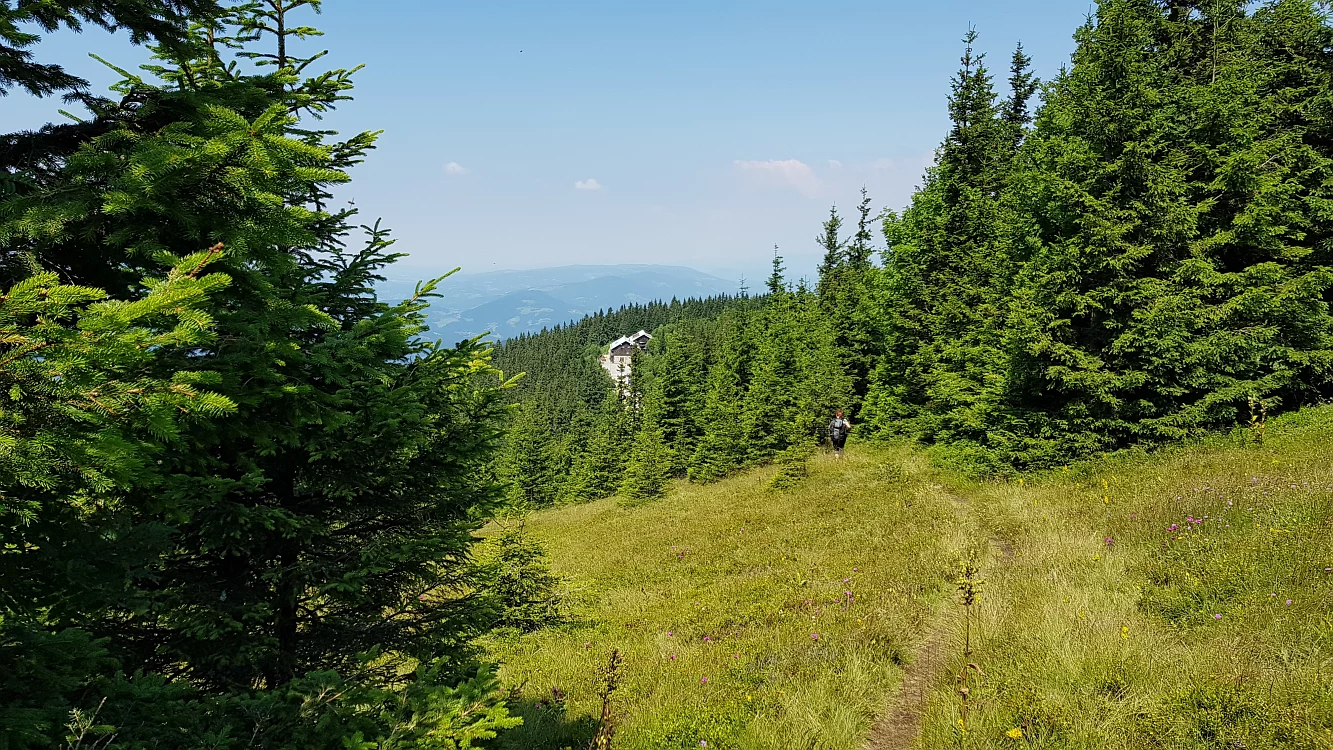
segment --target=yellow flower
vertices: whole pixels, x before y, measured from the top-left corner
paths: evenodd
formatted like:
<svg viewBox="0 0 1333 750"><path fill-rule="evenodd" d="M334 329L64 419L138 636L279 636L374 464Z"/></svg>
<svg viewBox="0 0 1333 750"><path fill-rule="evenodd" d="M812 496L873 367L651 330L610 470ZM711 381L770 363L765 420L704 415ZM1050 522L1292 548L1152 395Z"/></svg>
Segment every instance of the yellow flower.
<svg viewBox="0 0 1333 750"><path fill-rule="evenodd" d="M1019 478L1018 483L1020 487L1024 486L1024 480L1023 478Z"/></svg>
<svg viewBox="0 0 1333 750"><path fill-rule="evenodd" d="M1109 496L1104 495L1104 496L1103 500L1104 504L1109 504Z"/></svg>
<svg viewBox="0 0 1333 750"><path fill-rule="evenodd" d="M1023 733L1021 729L1017 728L1012 728L1005 733L1008 738L1015 739L1019 739L1023 737Z"/></svg>
<svg viewBox="0 0 1333 750"><path fill-rule="evenodd" d="M1122 626L1121 631L1122 639L1128 640L1128 626Z"/></svg>
<svg viewBox="0 0 1333 750"><path fill-rule="evenodd" d="M967 730L965 725L963 719L959 718L957 722L959 729L962 733L966 733Z"/></svg>

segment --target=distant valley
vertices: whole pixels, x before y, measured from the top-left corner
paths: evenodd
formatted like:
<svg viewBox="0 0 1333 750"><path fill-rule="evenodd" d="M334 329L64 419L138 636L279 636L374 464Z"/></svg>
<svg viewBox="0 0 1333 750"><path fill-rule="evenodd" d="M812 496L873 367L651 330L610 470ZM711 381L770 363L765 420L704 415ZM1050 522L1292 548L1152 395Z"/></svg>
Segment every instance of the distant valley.
<svg viewBox="0 0 1333 750"><path fill-rule="evenodd" d="M437 291L444 296L433 301L429 313L430 335L451 343L488 332L490 338L502 339L576 320L590 313L631 303L736 293L740 284L682 266L626 264L618 265L575 265L542 269L496 271L474 274L458 273L445 280ZM378 285L380 293L385 300L396 301L410 296L418 279L444 273L421 270L419 278L401 274Z"/></svg>

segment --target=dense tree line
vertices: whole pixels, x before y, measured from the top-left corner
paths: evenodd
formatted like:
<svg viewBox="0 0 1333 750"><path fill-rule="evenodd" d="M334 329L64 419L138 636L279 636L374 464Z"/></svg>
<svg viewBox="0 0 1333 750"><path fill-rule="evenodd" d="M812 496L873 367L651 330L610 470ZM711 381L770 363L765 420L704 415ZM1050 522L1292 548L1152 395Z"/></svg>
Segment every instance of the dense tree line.
<svg viewBox="0 0 1333 750"><path fill-rule="evenodd" d="M420 340L431 282L405 303L378 302L371 286L398 256L385 229L356 226L355 211L335 207L331 191L375 145L374 132L343 138L318 126L319 116L349 98L354 70L319 70L319 55L297 56L298 41L318 35L296 13L316 0L267 0L224 7L203 0L0 3L0 87L67 94L92 110L88 119L5 136L0 143L0 539L0 748L114 745L118 747L454 747L453 740L512 725L493 677L478 671L468 641L496 620L480 572L468 559L474 531L500 496L487 468L502 425L503 400L484 347L472 341L448 349ZM111 98L96 96L57 66L34 61L28 49L47 31L91 23L129 31L155 53L143 76L125 71Z"/></svg>
<svg viewBox="0 0 1333 750"><path fill-rule="evenodd" d="M821 295L803 283L787 284L778 256L764 293L630 308L507 342L498 348L497 364L525 372L526 389L516 392L517 407L495 470L517 505L529 507L561 500L591 499L619 492L626 498L641 499L661 495L672 476L711 481L740 468L769 460L783 452L810 450L826 414L852 401L854 386L848 360L838 348L838 332L820 306L835 297L831 288ZM634 354L627 383L615 384L597 361L609 341L643 328L654 332L646 351ZM834 263L845 265L841 239Z"/></svg>
<svg viewBox="0 0 1333 750"><path fill-rule="evenodd" d="M1048 466L1094 452L1184 438L1246 419L1251 401L1273 410L1295 408L1328 394L1331 348L1329 298L1333 220L1333 33L1324 9L1307 0L1274 0L1268 3L1107 0L1078 32L1072 64L1047 86L1033 125L1026 125L1031 85L1021 50L1014 58L1009 98L998 102L985 66L967 54L950 99L953 128L923 186L903 215L888 217L879 308L888 351L873 380L864 417L881 431L913 435L985 471L1008 466Z"/></svg>
<svg viewBox="0 0 1333 750"><path fill-rule="evenodd" d="M1057 465L1093 453L1182 439L1326 397L1333 363L1333 321L1329 312L1333 241L1333 34L1324 6L1309 0L1190 2L1186 0L1105 0L1077 33L1073 61L1050 83L1037 82L1021 44L1013 54L1002 94L970 31L947 99L951 128L907 209L876 214L863 191L854 229L834 209L815 240L825 252L816 288L790 288L778 265L765 293L706 319L666 324L635 368L634 393L612 393L607 378L586 380L581 397L593 432L567 444L565 462L547 463L551 485L578 487L570 496L655 494L671 476L709 480L816 440L833 407L848 410L861 437L906 437L931 446L936 455L981 475ZM521 425L556 430L569 416L531 400ZM601 345L631 329L605 330Z"/></svg>

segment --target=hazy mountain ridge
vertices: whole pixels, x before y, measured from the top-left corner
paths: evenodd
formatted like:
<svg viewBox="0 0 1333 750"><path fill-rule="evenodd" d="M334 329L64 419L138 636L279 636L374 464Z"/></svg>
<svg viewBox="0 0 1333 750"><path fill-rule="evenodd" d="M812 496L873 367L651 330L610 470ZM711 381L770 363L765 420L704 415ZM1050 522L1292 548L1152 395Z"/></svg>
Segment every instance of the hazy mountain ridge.
<svg viewBox="0 0 1333 750"><path fill-rule="evenodd" d="M502 339L572 321L597 311L632 303L736 293L739 284L686 267L648 264L578 265L541 269L498 271L474 274L458 273L444 280L436 290L443 296L434 300L428 315L431 334L451 343L490 331L491 338ZM380 284L378 290L384 299L394 301L408 297L418 280L402 273ZM422 270L419 278L441 275L438 271Z"/></svg>

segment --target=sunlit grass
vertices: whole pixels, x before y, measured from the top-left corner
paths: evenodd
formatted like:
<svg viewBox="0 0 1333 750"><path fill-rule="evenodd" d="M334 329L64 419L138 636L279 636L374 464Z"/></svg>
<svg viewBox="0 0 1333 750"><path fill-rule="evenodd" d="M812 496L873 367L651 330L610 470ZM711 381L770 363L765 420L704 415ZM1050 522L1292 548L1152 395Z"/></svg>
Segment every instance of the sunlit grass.
<svg viewBox="0 0 1333 750"><path fill-rule="evenodd" d="M592 720L600 711L599 672L612 648L621 650L626 664L616 702L617 748L761 748L860 748L947 590L950 565L967 532L957 521L951 501L926 481L923 462L908 450L859 448L841 462L823 454L811 460L811 476L793 490L778 493L765 489L772 470L759 470L709 486L679 485L669 498L633 508L619 507L613 499L538 513L527 526L549 549L553 570L565 577L574 599L573 624L518 637L498 638L488 644L508 684L522 686L519 705L526 727L506 738L508 747L553 748L586 746ZM565 696L565 709L550 705L555 687Z"/></svg>
<svg viewBox="0 0 1333 750"><path fill-rule="evenodd" d="M1005 485L969 485L974 518L1013 542L1017 554L1009 564L991 564L980 616L985 637L967 660L955 642L949 674L939 676L921 747L1141 748L1332 748L1333 740L1333 454L1333 410L1309 410L1271 428L1266 446L1247 446L1241 434L1156 457L1102 461ZM973 682L967 732L960 731L958 694L952 678L968 661L978 664L986 676Z"/></svg>
<svg viewBox="0 0 1333 750"><path fill-rule="evenodd" d="M615 710L620 748L864 748L874 720L884 711L927 629L942 621L949 632L946 666L935 678L918 747L1148 750L1152 748L1333 748L1333 429L1333 409L1310 409L1271 424L1265 446L1254 446L1242 433L1151 456L1121 456L1004 483L971 483L928 470L920 454L907 449L855 449L844 463L822 455L812 461L810 478L794 491L767 491L771 468L708 486L682 485L667 499L628 509L611 500L539 513L528 522L574 595L573 624L488 642L508 684L522 686L518 705L527 725L505 739L507 748L585 747L600 710L599 670L613 648L627 657ZM981 586L969 655L963 655L964 616L953 583L961 553L980 548ZM963 726L957 678L970 662L968 717ZM563 707L551 705L552 687L565 696ZM957 507L949 494L971 499Z"/></svg>

